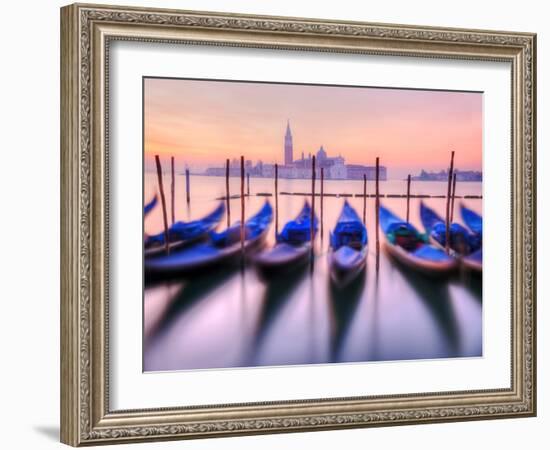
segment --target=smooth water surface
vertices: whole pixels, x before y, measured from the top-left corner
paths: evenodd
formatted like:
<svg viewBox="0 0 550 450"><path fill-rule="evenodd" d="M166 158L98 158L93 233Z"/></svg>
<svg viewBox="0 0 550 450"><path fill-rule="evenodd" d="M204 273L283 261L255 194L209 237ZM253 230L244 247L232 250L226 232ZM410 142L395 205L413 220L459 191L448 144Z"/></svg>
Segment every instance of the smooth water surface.
<svg viewBox="0 0 550 450"><path fill-rule="evenodd" d="M396 264L383 250L384 236L380 232L380 271L376 272L375 198L367 198L366 206L369 252L366 271L357 281L345 289L339 289L330 283L327 260L329 232L334 225L344 202L343 198L325 197L323 208L323 238L318 234L315 245L316 254L313 271L306 267L268 282L261 280L251 265L240 271L239 266L214 269L197 276L146 286L144 296L144 371L262 366L482 356L482 312L481 277L463 272L441 280L426 278ZM176 220L199 219L217 206L216 198L225 195L225 178L219 177L191 176L191 205L185 202L185 176L176 176ZM274 179L250 178L250 196L245 199L245 216L253 215L267 198L274 206L274 197L259 197L256 193L274 193ZM300 211L306 197L298 195L279 195L279 230ZM363 192L363 181L329 181L324 184L324 193L359 194ZM412 194L446 195L447 184L436 182L412 182ZM311 181L280 179L278 192L311 192ZM145 233L162 232L162 211L159 203L144 222ZM406 182L393 180L380 183L380 194L405 194ZM406 198L381 198L381 203L405 218ZM481 183L464 183L457 184L456 196L481 195ZM456 199L453 219L460 222L459 205L461 201L474 210L482 213L482 199ZM145 202L153 196L158 187L156 174L145 173ZM419 199L410 199L410 220L420 231ZM445 214L445 198L423 199L444 218ZM231 200L231 222L238 220L241 214L239 198ZM347 199L362 217L363 198L353 197ZM230 178L230 194L240 193L240 178ZM274 221L270 228L267 245L272 245L275 237ZM164 178L168 208L170 204L169 177ZM368 181L367 194L374 194L374 181ZM316 197L316 214L320 216L320 197ZM219 230L227 225L223 218Z"/></svg>

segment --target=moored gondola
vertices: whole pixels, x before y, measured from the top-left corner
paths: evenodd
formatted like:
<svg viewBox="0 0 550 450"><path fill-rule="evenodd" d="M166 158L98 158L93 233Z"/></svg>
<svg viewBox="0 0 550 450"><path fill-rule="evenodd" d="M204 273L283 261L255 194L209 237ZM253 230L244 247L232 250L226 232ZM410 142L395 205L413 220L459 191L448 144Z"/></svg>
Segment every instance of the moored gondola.
<svg viewBox="0 0 550 450"><path fill-rule="evenodd" d="M311 253L311 207L306 200L302 209L296 218L285 225L281 233L276 236L277 243L271 248L260 253L254 258L255 265L262 276L267 277L291 270L297 266L308 261ZM318 229L318 220L316 215L313 220L313 231L314 237Z"/></svg>
<svg viewBox="0 0 550 450"><path fill-rule="evenodd" d="M148 215L154 208L156 205L158 201L158 196L155 194L152 200L145 205L144 208L144 217Z"/></svg>
<svg viewBox="0 0 550 450"><path fill-rule="evenodd" d="M482 236L482 217L474 211L468 208L461 204L460 207L461 214L463 221L470 230L477 235Z"/></svg>
<svg viewBox="0 0 550 450"><path fill-rule="evenodd" d="M461 204L460 208L462 219L465 224L472 232L476 238L479 244L479 249L463 259L463 262L466 267L474 271L481 272L482 270L483 257L482 252L482 240L483 228L482 224L483 222L482 217L474 211Z"/></svg>
<svg viewBox="0 0 550 450"><path fill-rule="evenodd" d="M208 233L215 229L225 213L225 206L223 202L219 202L221 203L209 214L201 219L188 222L179 221L173 224L168 230L169 247L171 251L192 243L207 237ZM144 245L144 253L146 258L160 255L165 252L165 239L164 232L146 237Z"/></svg>
<svg viewBox="0 0 550 450"><path fill-rule="evenodd" d="M465 257L475 252L480 248L481 244L480 240L476 234L472 233L459 223L451 223L450 228L450 241L449 245L453 255L460 257ZM426 232L430 238L431 242L444 248L446 245L446 227L444 219L439 216L433 209L420 202L420 214L421 220Z"/></svg>
<svg viewBox="0 0 550 450"><path fill-rule="evenodd" d="M353 281L361 271L365 268L368 244L367 230L357 213L346 200L335 227L330 236L329 266L332 281L341 286L346 285Z"/></svg>
<svg viewBox="0 0 550 450"><path fill-rule="evenodd" d="M386 238L385 247L388 253L396 260L402 264L419 272L431 276L440 276L448 274L457 268L458 264L458 260L450 256L441 248L429 243L429 239L425 234L421 234L413 225L404 221L385 207L380 206L380 227Z"/></svg>
<svg viewBox="0 0 550 450"><path fill-rule="evenodd" d="M189 274L201 270L233 261L241 255L241 226L239 221L222 232L218 233L210 231L208 241L185 247L166 255L146 259L144 265L146 275L151 277L181 275ZM244 251L249 252L256 249L264 242L273 215L272 206L266 201L261 210L245 222L245 232Z"/></svg>

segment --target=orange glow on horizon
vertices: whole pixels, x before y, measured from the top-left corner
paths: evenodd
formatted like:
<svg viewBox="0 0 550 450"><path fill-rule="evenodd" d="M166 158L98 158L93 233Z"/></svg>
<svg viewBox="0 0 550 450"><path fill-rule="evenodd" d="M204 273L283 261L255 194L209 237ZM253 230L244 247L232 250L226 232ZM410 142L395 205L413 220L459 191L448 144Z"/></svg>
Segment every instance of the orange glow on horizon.
<svg viewBox="0 0 550 450"><path fill-rule="evenodd" d="M417 174L420 169L441 170L448 166L451 149L456 151L456 166L461 170L482 170L482 133L483 97L481 93L278 84L161 79L146 79L144 91L144 147L147 165L156 153L164 157L175 156L179 164L194 167L221 166L226 158L234 159L242 155L256 163L259 159L266 163L283 163L284 135L288 118L293 136L294 159L316 152L322 144L329 156L343 156L348 164L372 165L377 155L388 169L390 178L408 173Z"/></svg>

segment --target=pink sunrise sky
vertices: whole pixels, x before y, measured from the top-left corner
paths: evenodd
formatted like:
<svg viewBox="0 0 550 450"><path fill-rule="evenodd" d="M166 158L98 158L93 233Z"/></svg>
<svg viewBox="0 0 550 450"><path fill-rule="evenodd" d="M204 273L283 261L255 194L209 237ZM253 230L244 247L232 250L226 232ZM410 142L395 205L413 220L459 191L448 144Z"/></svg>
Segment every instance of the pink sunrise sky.
<svg viewBox="0 0 550 450"><path fill-rule="evenodd" d="M241 155L255 162L260 159L265 163L283 163L284 135L288 118L292 129L295 159L315 152L323 145L329 156L343 155L347 164L373 165L377 155L388 170L389 178L401 178L409 173L416 175L421 169L440 170L449 166L450 150L455 150L455 166L461 170L482 170L482 93L303 85L146 78L144 82L144 145L146 168L152 168L153 155L158 154L163 158L175 156L178 167L203 168L209 166L222 166L226 158L237 158Z"/></svg>

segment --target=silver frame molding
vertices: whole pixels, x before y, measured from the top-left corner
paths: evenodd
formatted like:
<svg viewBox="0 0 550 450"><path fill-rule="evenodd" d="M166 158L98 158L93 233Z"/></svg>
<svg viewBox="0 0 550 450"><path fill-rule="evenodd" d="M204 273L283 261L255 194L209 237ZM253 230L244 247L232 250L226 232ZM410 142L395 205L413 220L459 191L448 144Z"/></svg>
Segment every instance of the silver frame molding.
<svg viewBox="0 0 550 450"><path fill-rule="evenodd" d="M535 416L536 412L536 184L536 34L527 33L441 28L218 13L75 4L61 8L61 441L74 446L158 440L320 430L375 426ZM194 406L149 410L113 411L109 409L108 368L108 184L108 70L109 44L114 40L211 45L438 58L504 61L511 63L512 133L512 184L508 187L512 193L512 211L511 386L507 389L328 399L298 400L229 405Z"/></svg>

